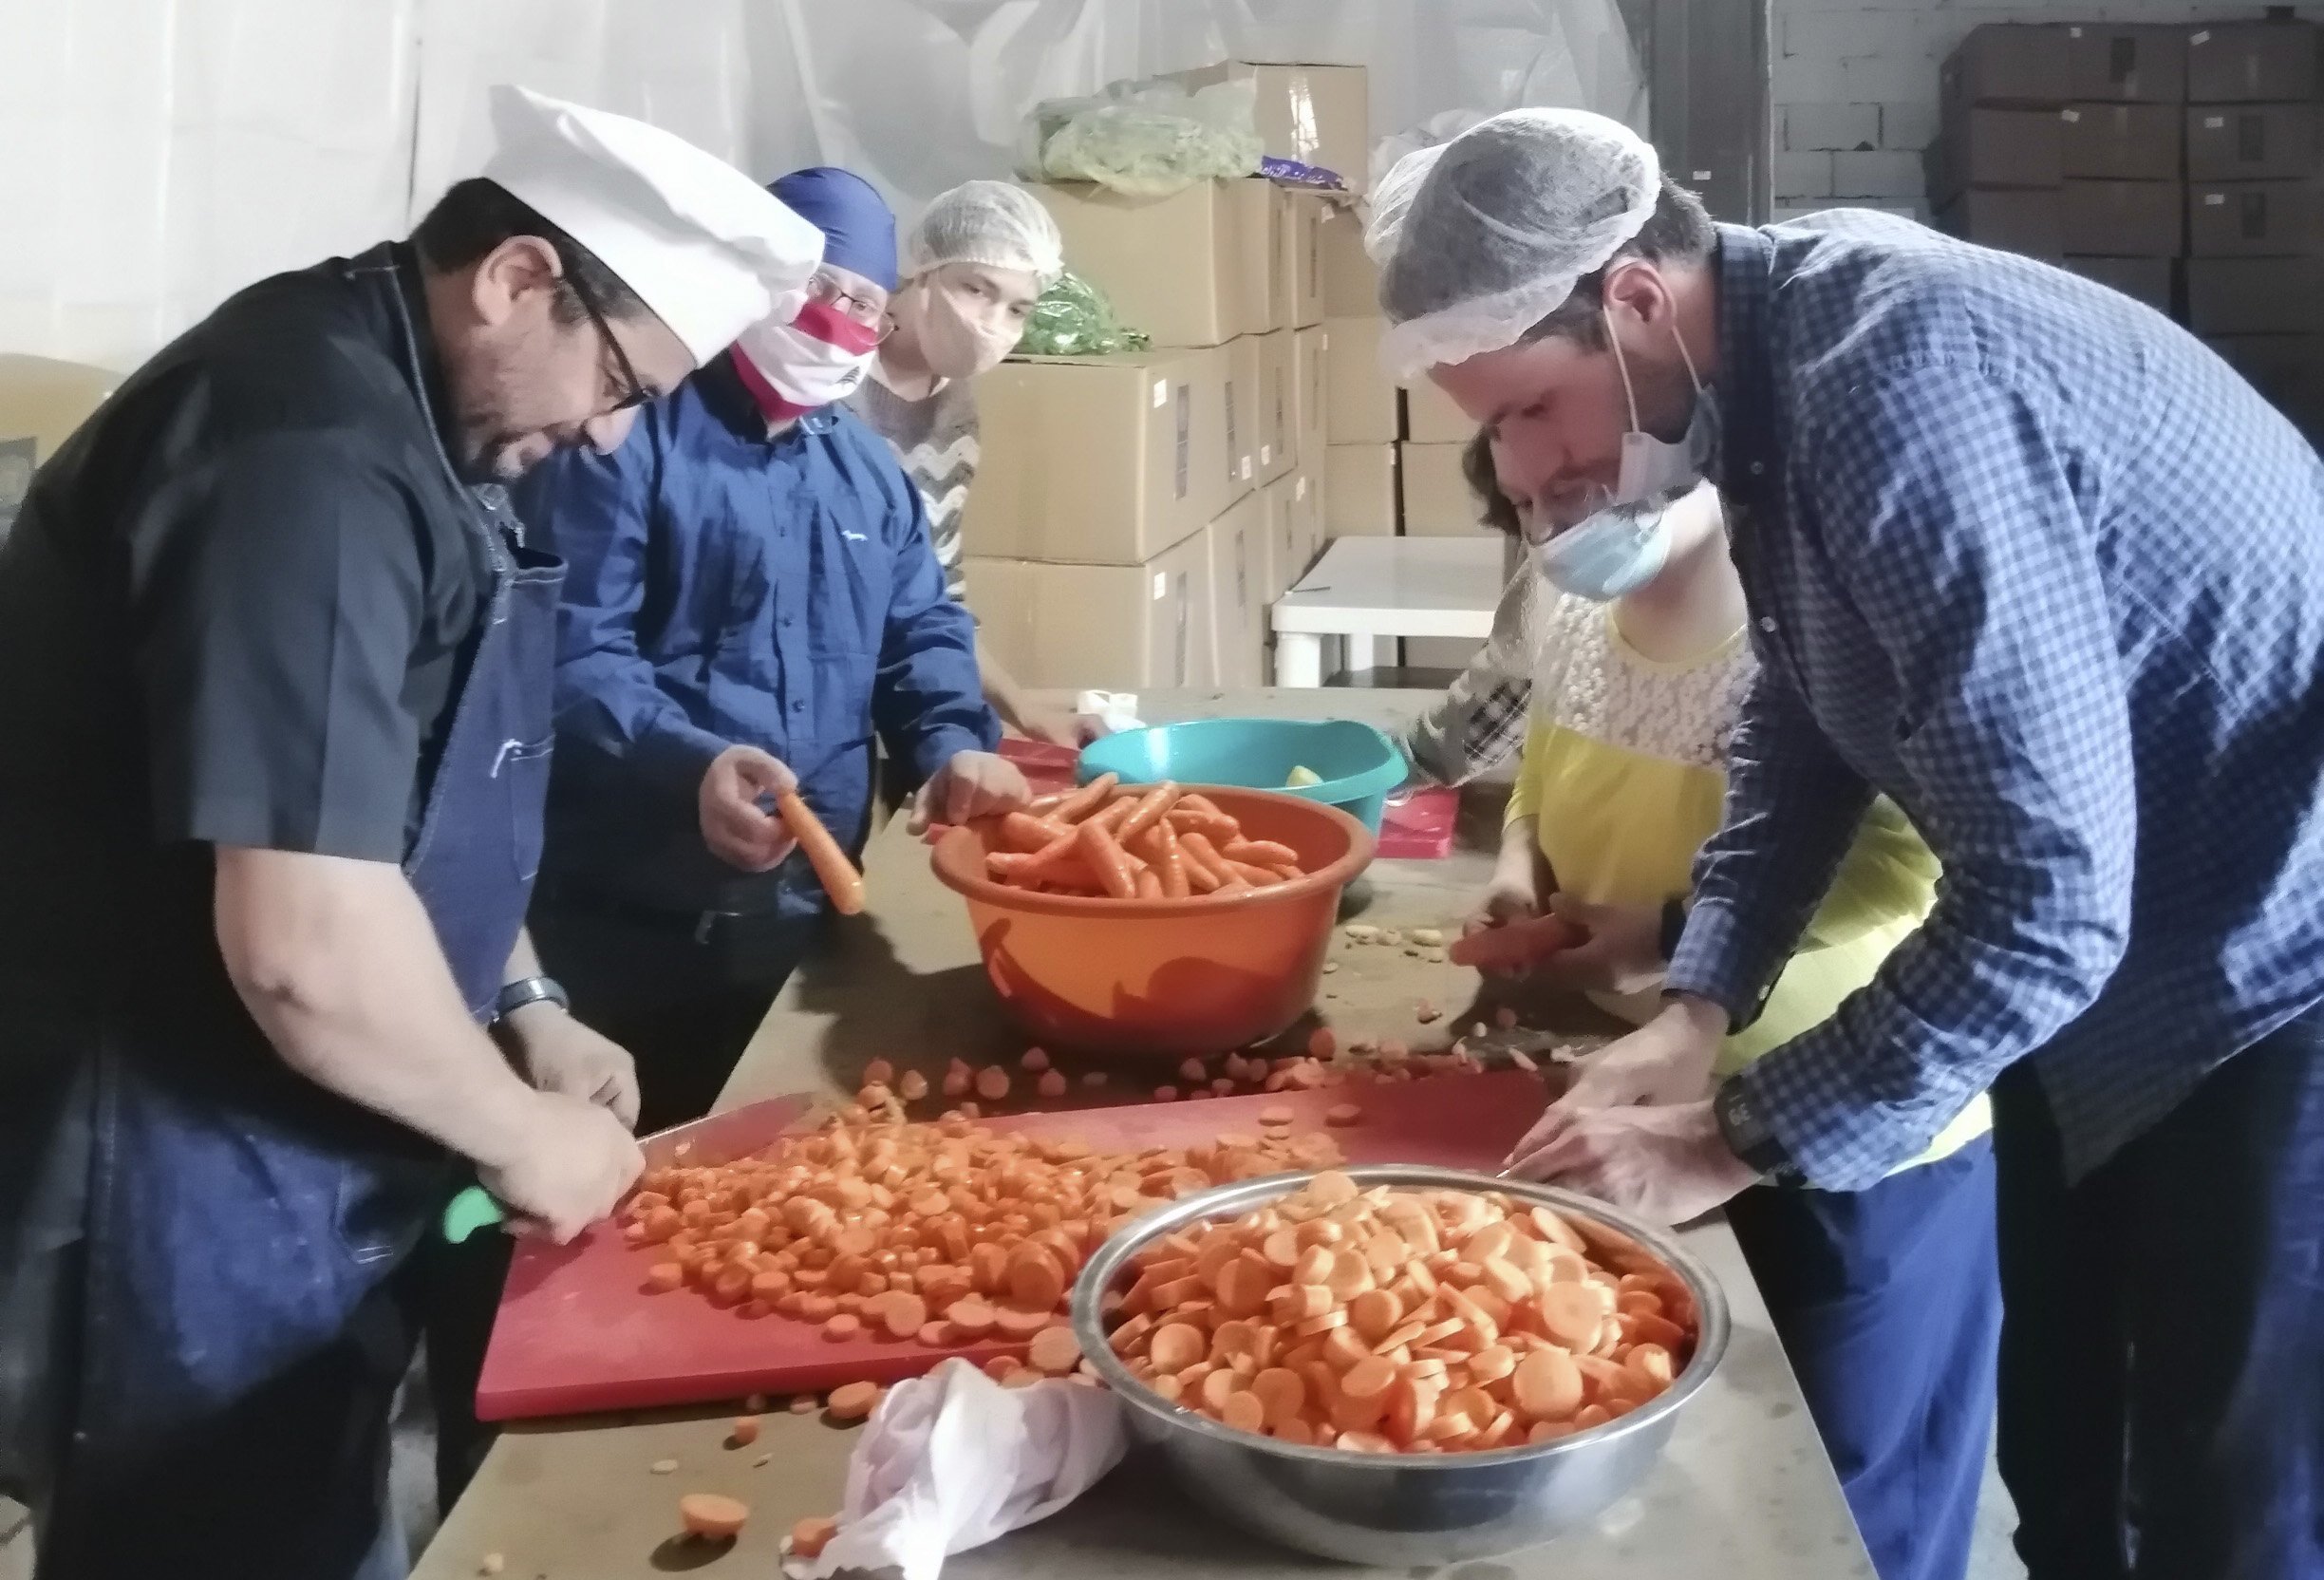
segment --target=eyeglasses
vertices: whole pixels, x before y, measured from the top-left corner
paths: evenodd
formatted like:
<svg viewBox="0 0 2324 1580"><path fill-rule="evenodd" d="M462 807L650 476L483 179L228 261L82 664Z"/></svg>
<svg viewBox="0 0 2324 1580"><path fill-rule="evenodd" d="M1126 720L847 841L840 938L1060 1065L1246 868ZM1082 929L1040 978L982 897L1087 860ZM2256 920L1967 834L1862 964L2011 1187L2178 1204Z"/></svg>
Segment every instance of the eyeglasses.
<svg viewBox="0 0 2324 1580"><path fill-rule="evenodd" d="M834 309L857 325L875 329L883 342L893 330L894 325L884 304L849 292L833 277L819 273L811 276L807 292L811 299Z"/></svg>
<svg viewBox="0 0 2324 1580"><path fill-rule="evenodd" d="M655 399L655 393L640 380L602 310L590 290L569 275L566 283L590 321L605 348L609 351L618 374L615 401L601 415L609 415L644 405Z"/></svg>

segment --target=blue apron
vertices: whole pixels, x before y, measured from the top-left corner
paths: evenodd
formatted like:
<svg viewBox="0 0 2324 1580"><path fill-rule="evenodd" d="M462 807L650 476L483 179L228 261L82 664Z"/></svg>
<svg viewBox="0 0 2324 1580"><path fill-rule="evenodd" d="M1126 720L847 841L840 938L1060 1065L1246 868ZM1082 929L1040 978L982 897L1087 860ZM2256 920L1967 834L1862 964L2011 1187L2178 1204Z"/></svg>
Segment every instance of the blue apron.
<svg viewBox="0 0 2324 1580"><path fill-rule="evenodd" d="M429 1142L234 1046L166 1045L145 1034L134 1058L105 1046L96 1054L84 1284L69 1426L39 1535L40 1580L114 1580L198 1570L248 1580L401 1580L408 1567L387 1501L388 1410L414 1347L394 1278L455 1185L456 1163ZM530 550L479 507L469 524L490 539L495 579L403 870L426 910L470 1012L486 1019L517 937L539 860L552 732L552 671L561 561ZM423 406L424 386L392 264L349 269L380 276L399 316ZM269 1064L263 1075L214 1079L221 1066Z"/></svg>

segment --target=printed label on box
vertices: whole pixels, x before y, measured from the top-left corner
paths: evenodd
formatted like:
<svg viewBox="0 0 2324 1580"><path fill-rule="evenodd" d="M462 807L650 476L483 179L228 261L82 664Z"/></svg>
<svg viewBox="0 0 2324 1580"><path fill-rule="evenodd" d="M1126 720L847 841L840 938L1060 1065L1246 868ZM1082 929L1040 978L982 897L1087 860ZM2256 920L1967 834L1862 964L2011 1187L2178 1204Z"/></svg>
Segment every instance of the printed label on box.
<svg viewBox="0 0 2324 1580"><path fill-rule="evenodd" d="M1152 597L1153 601L1161 601L1167 596L1168 587L1168 573L1154 573L1153 579L1153 587Z"/></svg>
<svg viewBox="0 0 2324 1580"><path fill-rule="evenodd" d="M1152 403L1154 409L1160 409L1165 405L1168 396L1168 380L1156 380L1153 387Z"/></svg>

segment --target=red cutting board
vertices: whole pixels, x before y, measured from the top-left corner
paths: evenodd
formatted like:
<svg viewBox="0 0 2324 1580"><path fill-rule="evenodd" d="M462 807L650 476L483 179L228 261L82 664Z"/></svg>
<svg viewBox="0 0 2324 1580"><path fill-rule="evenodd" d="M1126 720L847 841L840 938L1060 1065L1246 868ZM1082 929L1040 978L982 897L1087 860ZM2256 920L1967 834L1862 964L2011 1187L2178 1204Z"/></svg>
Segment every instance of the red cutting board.
<svg viewBox="0 0 2324 1580"><path fill-rule="evenodd" d="M599 1225L567 1247L522 1242L515 1253L481 1376L477 1409L481 1420L503 1420L739 1399L749 1394L817 1391L860 1378L889 1382L924 1372L953 1354L983 1361L1005 1346L994 1344L943 1349L871 1339L828 1343L815 1326L777 1317L746 1318L685 1291L647 1294L642 1277L655 1253L627 1246L614 1225ZM1538 1080L1521 1071L1446 1076L1402 1083L999 1117L982 1122L993 1130L1077 1138L1103 1151L1191 1146L1234 1130L1257 1134L1261 1110L1284 1106L1299 1115L1298 1130L1322 1129L1325 1110L1348 1102L1364 1110L1360 1123L1331 1129L1351 1162L1406 1162L1491 1171L1537 1116L1544 1099ZM801 1120L810 1106L804 1098L785 1098L739 1109L648 1142L648 1156L659 1164L681 1137L694 1141L691 1160L721 1162L755 1151Z"/></svg>

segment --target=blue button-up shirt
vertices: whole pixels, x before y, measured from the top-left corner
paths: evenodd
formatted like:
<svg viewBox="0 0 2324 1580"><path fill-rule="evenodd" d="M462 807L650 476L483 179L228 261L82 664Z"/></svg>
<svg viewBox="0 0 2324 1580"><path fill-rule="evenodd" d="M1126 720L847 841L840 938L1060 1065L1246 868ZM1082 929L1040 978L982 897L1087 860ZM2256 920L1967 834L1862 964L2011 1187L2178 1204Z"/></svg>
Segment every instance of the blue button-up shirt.
<svg viewBox="0 0 2324 1580"><path fill-rule="evenodd" d="M946 594L921 499L883 442L843 410L818 412L774 438L723 357L642 413L616 453L562 452L517 486L516 508L538 538L568 560L556 673L556 748L543 879L668 910L812 913L823 898L801 856L766 875L740 875L706 851L700 832L697 793L708 762L730 743L755 744L787 763L800 779L804 798L841 840L859 847L869 826L874 730L915 777L928 778L959 751L995 747L1001 725L983 699L970 617Z"/></svg>
<svg viewBox="0 0 2324 1580"><path fill-rule="evenodd" d="M1835 213L1758 231L1722 227L1717 261L1722 462L1761 672L1734 742L1726 826L1701 854L1694 909L1667 981L1748 1019L1803 930L1875 790L1902 806L1943 863L1931 918L1834 1017L1737 1075L1743 1100L1814 1185L1862 1188L1914 1154L2009 1063L2031 1054L2077 1176L2165 1114L2213 1068L2324 995L2324 461L2218 357L2150 309L2062 271L1959 243L1901 218Z"/></svg>

